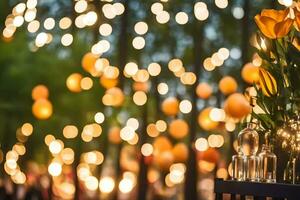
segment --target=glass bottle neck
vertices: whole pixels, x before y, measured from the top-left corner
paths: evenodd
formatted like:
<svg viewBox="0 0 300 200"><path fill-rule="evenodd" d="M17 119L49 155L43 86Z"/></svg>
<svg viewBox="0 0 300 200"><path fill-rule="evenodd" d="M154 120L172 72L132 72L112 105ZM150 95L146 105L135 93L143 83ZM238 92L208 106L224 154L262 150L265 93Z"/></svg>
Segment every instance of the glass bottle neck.
<svg viewBox="0 0 300 200"><path fill-rule="evenodd" d="M247 128L253 129L257 127L256 126L257 124L253 122L249 122L247 125Z"/></svg>

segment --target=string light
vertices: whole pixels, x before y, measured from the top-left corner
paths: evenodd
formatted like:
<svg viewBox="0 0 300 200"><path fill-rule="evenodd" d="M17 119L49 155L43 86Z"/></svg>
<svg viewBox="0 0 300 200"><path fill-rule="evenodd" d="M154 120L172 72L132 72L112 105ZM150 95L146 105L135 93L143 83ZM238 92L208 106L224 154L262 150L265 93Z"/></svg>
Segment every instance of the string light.
<svg viewBox="0 0 300 200"><path fill-rule="evenodd" d="M180 12L176 14L175 19L178 24L183 25L187 23L188 21L188 15L184 12Z"/></svg>
<svg viewBox="0 0 300 200"><path fill-rule="evenodd" d="M143 49L145 45L145 39L143 37L137 36L139 37L135 37L132 42L133 47L138 50Z"/></svg>
<svg viewBox="0 0 300 200"><path fill-rule="evenodd" d="M137 22L134 27L135 32L140 35L142 35L146 34L148 30L148 26L147 23L140 21L142 22Z"/></svg>

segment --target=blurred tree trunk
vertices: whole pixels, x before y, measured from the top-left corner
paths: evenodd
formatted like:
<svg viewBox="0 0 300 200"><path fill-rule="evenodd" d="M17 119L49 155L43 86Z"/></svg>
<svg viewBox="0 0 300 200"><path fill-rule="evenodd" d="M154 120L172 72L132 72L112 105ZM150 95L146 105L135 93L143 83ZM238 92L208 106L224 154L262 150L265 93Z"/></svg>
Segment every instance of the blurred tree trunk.
<svg viewBox="0 0 300 200"><path fill-rule="evenodd" d="M124 0L120 2L122 2L125 8L123 15L121 16L120 31L118 41L118 66L120 71L119 84L119 88L123 90L125 78L123 74L124 68L126 64L128 55L128 26L129 4L129 0ZM118 145L118 146L116 158L116 183L118 183L121 173L120 162L120 158L122 147L122 143ZM118 188L117 185L114 189L113 194L113 198L114 200L118 200Z"/></svg>
<svg viewBox="0 0 300 200"><path fill-rule="evenodd" d="M245 65L248 61L249 63L249 42L251 30L250 29L250 11L251 9L250 4L250 0L244 0L243 2L244 16L242 20L242 39L241 43L242 59L242 65Z"/></svg>
<svg viewBox="0 0 300 200"><path fill-rule="evenodd" d="M1 10L0 15L0 29L3 30L5 25L5 23L4 23L6 18L10 11L9 6L9 1L7 0L2 0L4 1L0 1L0 6Z"/></svg>
<svg viewBox="0 0 300 200"><path fill-rule="evenodd" d="M198 199L197 190L198 177L197 156L196 151L193 145L196 139L197 127L198 122L197 121L197 114L198 116L197 107L197 96L196 91L197 83L199 79L201 70L201 58L204 57L200 55L202 48L203 38L203 26L195 18L194 21L192 30L193 44L194 44L193 51L193 57L194 61L193 66L193 71L196 75L197 79L196 83L191 87L192 103L193 108L191 113L190 126L190 135L188 144L189 152L189 157L187 163L186 177L185 184L185 200L194 200Z"/></svg>
<svg viewBox="0 0 300 200"><path fill-rule="evenodd" d="M138 194L137 199L140 200L145 200L147 195L148 186L147 175L148 167L146 157L141 153L140 152L139 162L139 166L138 185ZM143 106L142 113L142 125L140 135L140 139L139 143L140 143L139 147L141 148L141 147L147 140L147 130L146 132L148 117L147 103Z"/></svg>

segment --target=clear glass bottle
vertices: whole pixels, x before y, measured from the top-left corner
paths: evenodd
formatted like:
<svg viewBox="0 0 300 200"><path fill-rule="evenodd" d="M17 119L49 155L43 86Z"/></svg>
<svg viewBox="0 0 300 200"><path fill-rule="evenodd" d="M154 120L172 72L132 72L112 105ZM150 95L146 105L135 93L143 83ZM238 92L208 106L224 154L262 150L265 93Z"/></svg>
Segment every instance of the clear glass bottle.
<svg viewBox="0 0 300 200"><path fill-rule="evenodd" d="M242 130L238 135L238 145L240 148L243 154L244 158L244 180L249 181L258 181L259 179L259 167L260 161L259 163L259 158L256 154L258 150L259 146L259 136L255 129L256 125L255 123L251 122L250 122L245 129Z"/></svg>
<svg viewBox="0 0 300 200"><path fill-rule="evenodd" d="M242 130L238 135L238 145L241 149L242 152L244 156L251 156L256 155L259 145L259 136L257 132L255 130L256 124L252 122L250 122L245 129Z"/></svg>
<svg viewBox="0 0 300 200"><path fill-rule="evenodd" d="M247 181L259 181L259 174L260 164L259 157L255 155L251 155L249 156L244 156L244 180Z"/></svg>
<svg viewBox="0 0 300 200"><path fill-rule="evenodd" d="M271 147L268 145L264 145L263 144L261 153L259 154L260 164L260 171L259 178L260 176L260 181L267 182L271 182L275 183L276 181L276 173L277 159L276 155L272 152Z"/></svg>
<svg viewBox="0 0 300 200"><path fill-rule="evenodd" d="M239 150L237 155L233 155L232 158L232 171L233 169L232 178L233 180L242 181L244 180L244 157L240 149Z"/></svg>

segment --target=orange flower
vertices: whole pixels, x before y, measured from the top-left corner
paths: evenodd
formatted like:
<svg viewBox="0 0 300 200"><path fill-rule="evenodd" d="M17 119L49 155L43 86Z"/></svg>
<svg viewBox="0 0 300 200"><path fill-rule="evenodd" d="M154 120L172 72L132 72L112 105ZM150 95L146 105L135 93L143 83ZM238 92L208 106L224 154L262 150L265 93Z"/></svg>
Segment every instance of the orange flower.
<svg viewBox="0 0 300 200"><path fill-rule="evenodd" d="M292 42L293 46L298 49L299 52L300 50L300 39L296 38L294 38L294 40Z"/></svg>
<svg viewBox="0 0 300 200"><path fill-rule="evenodd" d="M298 31L300 31L300 11L299 11L295 9L295 26Z"/></svg>
<svg viewBox="0 0 300 200"><path fill-rule="evenodd" d="M261 14L256 15L255 18L256 23L263 34L267 37L271 39L274 39L283 37L288 34L293 24L293 20L287 17L289 13L289 9L283 10L264 9L261 13Z"/></svg>

